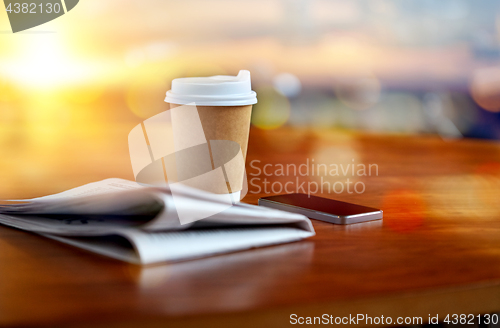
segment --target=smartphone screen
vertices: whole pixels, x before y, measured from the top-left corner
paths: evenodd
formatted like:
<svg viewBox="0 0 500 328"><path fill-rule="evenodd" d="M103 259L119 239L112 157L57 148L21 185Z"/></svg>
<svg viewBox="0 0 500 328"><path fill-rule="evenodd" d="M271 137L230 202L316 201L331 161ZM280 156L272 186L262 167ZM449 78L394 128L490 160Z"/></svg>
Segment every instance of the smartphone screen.
<svg viewBox="0 0 500 328"><path fill-rule="evenodd" d="M302 214L311 218L338 224L348 224L381 219L383 214L381 210L375 208L319 197L310 195L294 193L296 194L291 194L272 196L259 199L259 205Z"/></svg>

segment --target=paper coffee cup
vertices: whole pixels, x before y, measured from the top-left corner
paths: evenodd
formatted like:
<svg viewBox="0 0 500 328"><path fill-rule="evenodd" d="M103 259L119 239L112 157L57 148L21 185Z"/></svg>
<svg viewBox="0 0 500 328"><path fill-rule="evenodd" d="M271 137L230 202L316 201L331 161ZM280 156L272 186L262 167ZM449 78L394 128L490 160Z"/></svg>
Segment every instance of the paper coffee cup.
<svg viewBox="0 0 500 328"><path fill-rule="evenodd" d="M231 193L240 193L246 183L245 166L249 134L252 105L257 102L256 93L251 90L251 80L249 71L241 70L237 76L221 76L186 78L180 78L172 81L172 89L167 92L165 100L170 106L172 114L173 136L180 148L192 150L184 152L188 155L175 158L172 163L164 163L167 167L167 176L169 169L176 172L175 182L181 182L191 186L218 194ZM198 116L203 136L199 136ZM221 181L221 171L224 177ZM202 142L203 137L206 141Z"/></svg>

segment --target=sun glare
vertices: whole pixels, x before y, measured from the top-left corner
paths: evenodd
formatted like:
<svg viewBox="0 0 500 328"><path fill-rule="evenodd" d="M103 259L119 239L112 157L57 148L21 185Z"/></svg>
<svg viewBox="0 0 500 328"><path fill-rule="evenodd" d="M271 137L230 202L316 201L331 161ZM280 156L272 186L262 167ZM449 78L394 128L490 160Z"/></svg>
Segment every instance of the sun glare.
<svg viewBox="0 0 500 328"><path fill-rule="evenodd" d="M67 50L57 33L23 35L24 39L20 41L18 56L4 60L1 67L5 75L13 81L22 85L37 88L45 89L82 81L90 78L94 70L87 64L77 62Z"/></svg>

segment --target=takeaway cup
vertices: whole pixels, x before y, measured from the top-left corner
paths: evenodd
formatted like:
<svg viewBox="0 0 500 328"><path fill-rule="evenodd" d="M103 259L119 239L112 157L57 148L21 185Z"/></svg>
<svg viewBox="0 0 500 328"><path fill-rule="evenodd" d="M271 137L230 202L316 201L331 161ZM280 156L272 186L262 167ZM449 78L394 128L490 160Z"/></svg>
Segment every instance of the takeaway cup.
<svg viewBox="0 0 500 328"><path fill-rule="evenodd" d="M172 114L173 135L174 139L183 150L185 155L176 157L174 165L176 169L176 180L183 183L218 194L230 193L235 195L238 199L246 183L245 170L245 161L247 152L252 105L257 103L256 93L251 90L251 79L249 71L241 70L237 76L221 76L183 78L173 79L171 89L166 94L165 102L169 103ZM221 174L225 177L223 183L219 182Z"/></svg>

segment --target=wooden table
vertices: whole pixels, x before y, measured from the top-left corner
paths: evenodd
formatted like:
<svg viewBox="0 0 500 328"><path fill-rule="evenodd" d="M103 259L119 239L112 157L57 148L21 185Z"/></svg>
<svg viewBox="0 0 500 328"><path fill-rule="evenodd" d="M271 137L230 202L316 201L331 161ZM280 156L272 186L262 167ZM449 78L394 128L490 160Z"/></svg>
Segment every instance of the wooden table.
<svg viewBox="0 0 500 328"><path fill-rule="evenodd" d="M245 201L256 204L266 177L269 184L290 182L289 189L302 182L345 181L359 182L365 185L364 193L332 192L324 196L384 209L384 221L348 226L339 226L313 221L317 235L304 241L184 262L142 268L106 258L28 233L0 226L0 326L30 326L115 327L124 325L134 327L257 327L290 326L290 314L301 316L346 316L359 314L388 317L421 316L426 322L429 314L443 319L448 314L476 314L500 311L500 146L498 142L475 140L444 140L431 136L376 135L347 133L338 131L282 128L274 131L252 130L247 164L251 187ZM91 137L80 138L77 131L67 131L67 138L54 138L55 144L38 145L41 141L35 138L20 148L3 144L4 157L0 163L0 196L4 198L32 197L57 192L89 182L113 176L133 179L125 138L134 123L115 129L104 129ZM348 173L344 176L266 176L254 167L276 169L278 164L304 164L308 160L317 164L377 164L379 175L364 176Z"/></svg>

